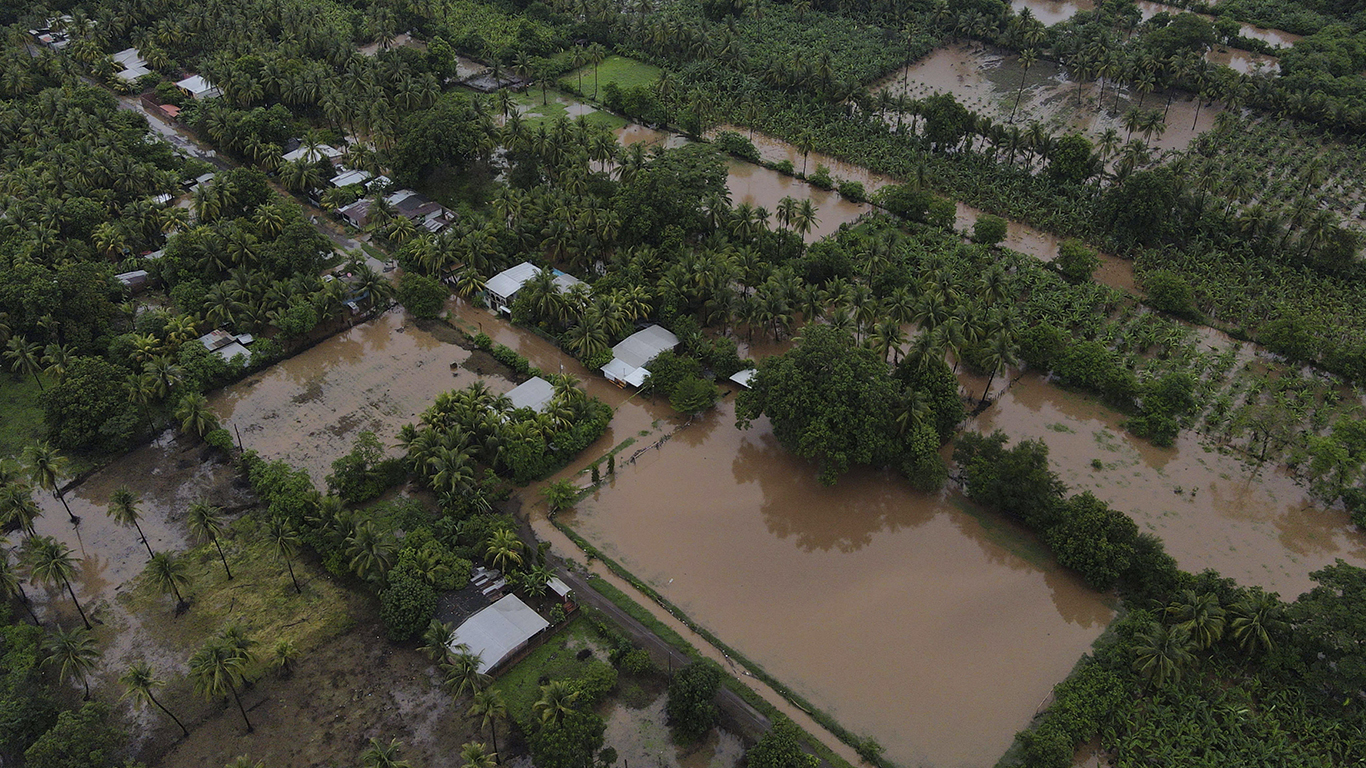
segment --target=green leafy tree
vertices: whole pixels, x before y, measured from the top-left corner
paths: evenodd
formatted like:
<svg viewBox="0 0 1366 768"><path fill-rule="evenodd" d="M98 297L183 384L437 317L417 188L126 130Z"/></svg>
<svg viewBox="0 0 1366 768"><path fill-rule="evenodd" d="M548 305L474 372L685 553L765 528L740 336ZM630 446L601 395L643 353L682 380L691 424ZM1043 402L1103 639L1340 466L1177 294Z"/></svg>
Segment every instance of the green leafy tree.
<svg viewBox="0 0 1366 768"><path fill-rule="evenodd" d="M674 388L670 398L670 403L675 410L688 415L694 415L710 409L715 403L718 396L718 391L715 384L702 378L690 377L678 383Z"/></svg>
<svg viewBox="0 0 1366 768"><path fill-rule="evenodd" d="M1332 565L1309 574L1317 585L1290 605L1288 615L1294 630L1292 642L1305 667L1304 679L1308 687L1339 703L1352 702L1366 686L1366 571L1339 559Z"/></svg>
<svg viewBox="0 0 1366 768"><path fill-rule="evenodd" d="M140 702L150 704L158 708L173 720L182 731L184 736L189 737L188 730L180 719L157 699L154 690L165 685L165 681L156 677L149 664L140 661L134 663L120 676L119 682L126 687L125 697L130 696Z"/></svg>
<svg viewBox="0 0 1366 768"><path fill-rule="evenodd" d="M1089 585L1099 590L1109 590L1130 567L1134 557L1134 544L1139 533L1137 525L1125 514L1113 509L1087 491L1062 503L1057 516L1059 522L1047 529L1044 537L1060 563L1079 572Z"/></svg>
<svg viewBox="0 0 1366 768"><path fill-rule="evenodd" d="M788 717L780 716L774 721L772 726L746 754L746 764L751 768L816 768L820 762L819 758L803 749L802 732Z"/></svg>
<svg viewBox="0 0 1366 768"><path fill-rule="evenodd" d="M963 474L965 488L969 497L986 506L997 509L1038 530L1048 528L1056 518L1067 488L1049 469L1047 446L1041 441L1022 441L1011 449L1004 448L1008 438L1003 432L998 431L989 436L969 432L961 435L953 457Z"/></svg>
<svg viewBox="0 0 1366 768"><path fill-rule="evenodd" d="M1066 239L1059 245L1059 255L1054 263L1061 274L1069 280L1078 283L1091 281L1095 271L1100 265L1100 261L1094 252L1076 239Z"/></svg>
<svg viewBox="0 0 1366 768"><path fill-rule="evenodd" d="M398 279L397 300L417 318L435 318L441 313L450 294L445 285L435 279L411 272L406 272Z"/></svg>
<svg viewBox="0 0 1366 768"><path fill-rule="evenodd" d="M534 764L539 768L579 768L592 762L593 757L602 746L606 723L595 713L572 710L557 721L544 723L527 738Z"/></svg>
<svg viewBox="0 0 1366 768"><path fill-rule="evenodd" d="M141 425L141 419L137 410L130 402L131 393L126 370L101 358L81 356L72 359L67 365L64 377L42 394L46 430L59 447L72 450L88 449L98 446L101 450L116 451L128 444Z"/></svg>
<svg viewBox="0 0 1366 768"><path fill-rule="evenodd" d="M714 700L722 678L722 671L715 663L708 660L691 662L675 674L669 685L666 709L670 724L684 741L690 742L701 738L715 725L718 717L718 709Z"/></svg>
<svg viewBox="0 0 1366 768"><path fill-rule="evenodd" d="M431 621L437 606L436 592L423 578L409 558L400 557L399 564L389 571L387 586L380 593L380 614L389 637L396 642L406 640L421 632Z"/></svg>
<svg viewBox="0 0 1366 768"><path fill-rule="evenodd" d="M989 214L983 214L973 223L972 238L973 242L984 245L994 246L1002 242L1006 237L1008 225L1005 219Z"/></svg>
<svg viewBox="0 0 1366 768"><path fill-rule="evenodd" d="M126 734L114 725L108 705L97 702L88 702L79 709L62 712L57 718L56 723L24 752L24 764L29 768L115 768L120 754L124 751L127 738Z"/></svg>

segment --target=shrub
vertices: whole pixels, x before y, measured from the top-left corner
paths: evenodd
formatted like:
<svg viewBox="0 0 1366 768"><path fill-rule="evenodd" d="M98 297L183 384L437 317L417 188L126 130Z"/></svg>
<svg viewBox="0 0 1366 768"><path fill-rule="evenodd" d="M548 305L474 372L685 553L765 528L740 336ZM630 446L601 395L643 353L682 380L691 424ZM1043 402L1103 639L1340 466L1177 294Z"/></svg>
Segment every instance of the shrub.
<svg viewBox="0 0 1366 768"><path fill-rule="evenodd" d="M478 348L486 351L491 350L493 343L491 337L484 333L480 332L471 337L472 341Z"/></svg>
<svg viewBox="0 0 1366 768"><path fill-rule="evenodd" d="M837 186L838 192L843 198L852 202L866 202L867 196L864 185L860 182L852 180L840 180Z"/></svg>
<svg viewBox="0 0 1366 768"><path fill-rule="evenodd" d="M1041 372L1051 371L1066 349L1067 335L1064 331L1045 321L1028 327L1019 336L1019 351L1021 358L1031 369Z"/></svg>
<svg viewBox="0 0 1366 768"><path fill-rule="evenodd" d="M1059 272L1070 281L1079 283L1091 280L1095 271L1100 266L1100 261L1094 252L1077 240L1069 239L1061 243L1055 264Z"/></svg>
<svg viewBox="0 0 1366 768"><path fill-rule="evenodd" d="M619 662L621 669L629 675L648 675L656 669L646 649L635 648L621 655Z"/></svg>
<svg viewBox="0 0 1366 768"><path fill-rule="evenodd" d="M784 716L779 716L774 722L772 726L746 754L746 764L751 768L815 768L821 761L814 755L802 750L801 740L802 734L799 728Z"/></svg>
<svg viewBox="0 0 1366 768"><path fill-rule="evenodd" d="M206 433L203 438L206 443L219 452L230 455L235 447L232 435L225 429L220 427Z"/></svg>
<svg viewBox="0 0 1366 768"><path fill-rule="evenodd" d="M817 187L824 190L828 190L834 188L834 182L830 175L829 169L823 165L818 164L816 168L807 178L808 182Z"/></svg>
<svg viewBox="0 0 1366 768"><path fill-rule="evenodd" d="M110 723L110 711L107 704L91 702L76 710L61 712L56 723L24 752L25 765L35 768L112 768L116 762L116 757L124 747L127 735Z"/></svg>
<svg viewBox="0 0 1366 768"><path fill-rule="evenodd" d="M976 243L991 246L995 246L1004 240L1007 233L1008 223L1001 217L983 213L975 222L972 229L972 240Z"/></svg>
<svg viewBox="0 0 1366 768"><path fill-rule="evenodd" d="M750 140L738 132L726 130L718 133L713 142L721 151L756 164L761 163L761 156Z"/></svg>
<svg viewBox="0 0 1366 768"><path fill-rule="evenodd" d="M448 288L438 280L411 272L406 272L400 277L397 292L398 301L415 316L421 318L435 318L440 314L449 295Z"/></svg>
<svg viewBox="0 0 1366 768"><path fill-rule="evenodd" d="M591 763L592 757L602 745L605 724L601 717L593 713L574 710L565 714L559 723L549 722L534 730L527 739L534 765L538 768L580 768Z"/></svg>
<svg viewBox="0 0 1366 768"><path fill-rule="evenodd" d="M594 659L588 662L584 671L574 682L575 688L579 691L580 695L576 703L582 707L591 707L604 699L616 687L618 680L617 670L610 665L602 661Z"/></svg>
<svg viewBox="0 0 1366 768"><path fill-rule="evenodd" d="M1186 279L1174 272L1166 270L1156 270L1143 276L1142 281L1143 287L1147 294L1147 303L1157 309L1184 317L1194 317L1198 315L1194 303L1193 291Z"/></svg>

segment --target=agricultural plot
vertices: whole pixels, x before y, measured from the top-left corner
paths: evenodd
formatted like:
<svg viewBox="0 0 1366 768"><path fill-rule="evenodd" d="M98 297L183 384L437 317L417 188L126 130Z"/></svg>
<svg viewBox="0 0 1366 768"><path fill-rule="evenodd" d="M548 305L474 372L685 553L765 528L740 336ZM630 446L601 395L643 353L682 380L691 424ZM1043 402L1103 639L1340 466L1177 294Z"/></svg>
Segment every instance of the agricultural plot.
<svg viewBox="0 0 1366 768"><path fill-rule="evenodd" d="M567 88L572 87L579 90L584 96L596 100L600 98L600 93L610 83L623 90L640 87L649 87L658 81L664 71L657 67L618 55L612 55L606 57L599 65L588 64L560 78L560 84Z"/></svg>

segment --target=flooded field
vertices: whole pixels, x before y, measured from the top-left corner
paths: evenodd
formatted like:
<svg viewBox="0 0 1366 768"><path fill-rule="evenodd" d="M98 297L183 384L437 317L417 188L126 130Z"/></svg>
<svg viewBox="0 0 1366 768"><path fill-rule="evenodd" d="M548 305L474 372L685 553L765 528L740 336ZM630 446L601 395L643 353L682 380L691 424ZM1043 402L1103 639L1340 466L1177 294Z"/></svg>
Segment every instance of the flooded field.
<svg viewBox="0 0 1366 768"><path fill-rule="evenodd" d="M1206 447L1194 432L1183 431L1173 448L1160 448L1128 435L1120 426L1122 418L1090 397L1065 392L1030 373L1019 380L970 426L985 433L999 428L1015 439L1041 439L1049 446L1051 463L1074 492L1090 491L1133 517L1142 529L1157 534L1184 570L1196 571L1211 567L1241 583L1262 585L1291 600L1313 585L1308 574L1341 558L1366 567L1366 536L1352 529L1346 512L1319 508L1285 472L1269 465L1255 475L1240 459ZM1093 469L1092 459L1100 459L1103 469Z"/></svg>
<svg viewBox="0 0 1366 768"><path fill-rule="evenodd" d="M1055 135L1076 131L1095 138L1110 128L1118 132L1122 138L1146 139L1140 132L1128 137L1121 119L1130 106L1163 109L1166 96L1156 92L1144 98L1121 85L1118 95L1110 82L1104 80L1077 85L1062 65L1042 59L1025 71L1014 54L975 45L959 44L939 48L924 58L875 85L873 90L885 90L919 99L938 93L950 93L969 109L1000 122L1008 122L1014 109L1014 124L1023 127L1036 120ZM1223 106L1218 104L1202 104L1197 114L1196 100L1188 94L1178 93L1167 110L1164 132L1146 137L1152 150L1183 150L1196 136L1212 127Z"/></svg>
<svg viewBox="0 0 1366 768"><path fill-rule="evenodd" d="M853 472L832 489L815 483L815 468L783 451L762 420L749 432L735 430L731 405L727 403L619 473L616 479L580 504L570 523L703 624L855 732L874 735L898 764L991 765L1113 616L1106 601L1056 566L1032 537L956 497L920 495L891 475Z"/></svg>
<svg viewBox="0 0 1366 768"><path fill-rule="evenodd" d="M1033 16L1047 27L1069 19L1078 12L1095 10L1096 3L1091 0L1011 0L1010 5L1017 14L1028 7ZM1278 47L1291 47L1303 37L1280 30L1263 28L1248 24L1241 24L1240 35L1246 38L1259 40ZM1136 4L1140 12L1142 20L1146 21L1163 12L1173 15L1190 12L1182 8L1143 0L1139 0ZM1204 18L1214 20L1210 15L1198 14Z"/></svg>
<svg viewBox="0 0 1366 768"><path fill-rule="evenodd" d="M1007 220L1007 236L1001 245L1006 248L1035 257L1044 262L1050 262L1058 256L1062 239L1014 220ZM1095 252L1101 262L1094 275L1095 281L1133 294L1142 294L1133 273L1132 262L1103 252ZM982 214L980 210L959 202L957 208L955 226L958 230L968 232Z"/></svg>

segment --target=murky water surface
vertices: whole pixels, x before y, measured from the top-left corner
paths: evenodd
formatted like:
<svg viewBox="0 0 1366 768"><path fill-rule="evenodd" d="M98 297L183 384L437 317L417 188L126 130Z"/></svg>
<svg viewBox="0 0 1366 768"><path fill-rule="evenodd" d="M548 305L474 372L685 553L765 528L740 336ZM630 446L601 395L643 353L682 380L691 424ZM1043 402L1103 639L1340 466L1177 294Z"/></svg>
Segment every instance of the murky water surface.
<svg viewBox="0 0 1366 768"><path fill-rule="evenodd" d="M1160 448L1126 434L1120 426L1122 418L1089 397L1067 393L1029 373L1014 384L970 426L985 433L1000 428L1015 440L1040 438L1049 446L1051 463L1073 492L1090 491L1133 517L1142 529L1157 534L1184 570L1196 571L1211 567L1243 584L1259 584L1291 600L1312 586L1308 574L1341 558L1366 567L1366 536L1352 529L1345 512L1320 508L1285 472L1268 465L1255 475L1241 460L1209 448L1191 430L1183 431L1173 448ZM1099 459L1104 468L1095 470L1091 460Z"/></svg>
<svg viewBox="0 0 1366 768"><path fill-rule="evenodd" d="M746 433L735 429L729 402L700 422L677 433L669 443L619 470L617 479L581 503L570 523L714 632L856 732L874 735L900 765L990 765L1113 616L1105 600L1056 567L1027 533L977 511L959 497L922 495L890 475L855 471L830 489L815 483L815 468L782 450L762 420Z"/></svg>
<svg viewBox="0 0 1366 768"><path fill-rule="evenodd" d="M873 86L875 90L884 89L919 99L938 93L951 93L969 109L999 122L1009 122L1014 111L1014 123L1023 129L1036 120L1052 133L1079 132L1094 138L1111 128L1119 133L1122 140L1145 137L1139 132L1129 136L1123 125L1123 116L1130 106L1166 110L1165 132L1147 137L1152 150L1184 149L1194 137L1211 128L1223 105L1202 103L1197 116L1196 101L1189 94L1177 93L1168 108L1164 93L1140 94L1122 83L1117 90L1112 82L1101 80L1077 85L1065 69L1053 61L1039 60L1025 72L1016 55L975 45L959 44L939 48L924 58Z"/></svg>
<svg viewBox="0 0 1366 768"><path fill-rule="evenodd" d="M1091 0L1011 0L1011 7L1017 14L1027 7L1034 17L1047 27L1069 19L1078 12L1094 10L1096 4ZM1290 47L1303 37L1280 30L1263 28L1248 24L1241 24L1240 34L1244 37L1258 40L1280 47ZM1136 3L1144 22L1161 12L1173 15L1189 12L1182 8L1143 0ZM1214 20L1211 16L1204 14L1197 14L1209 20Z"/></svg>

